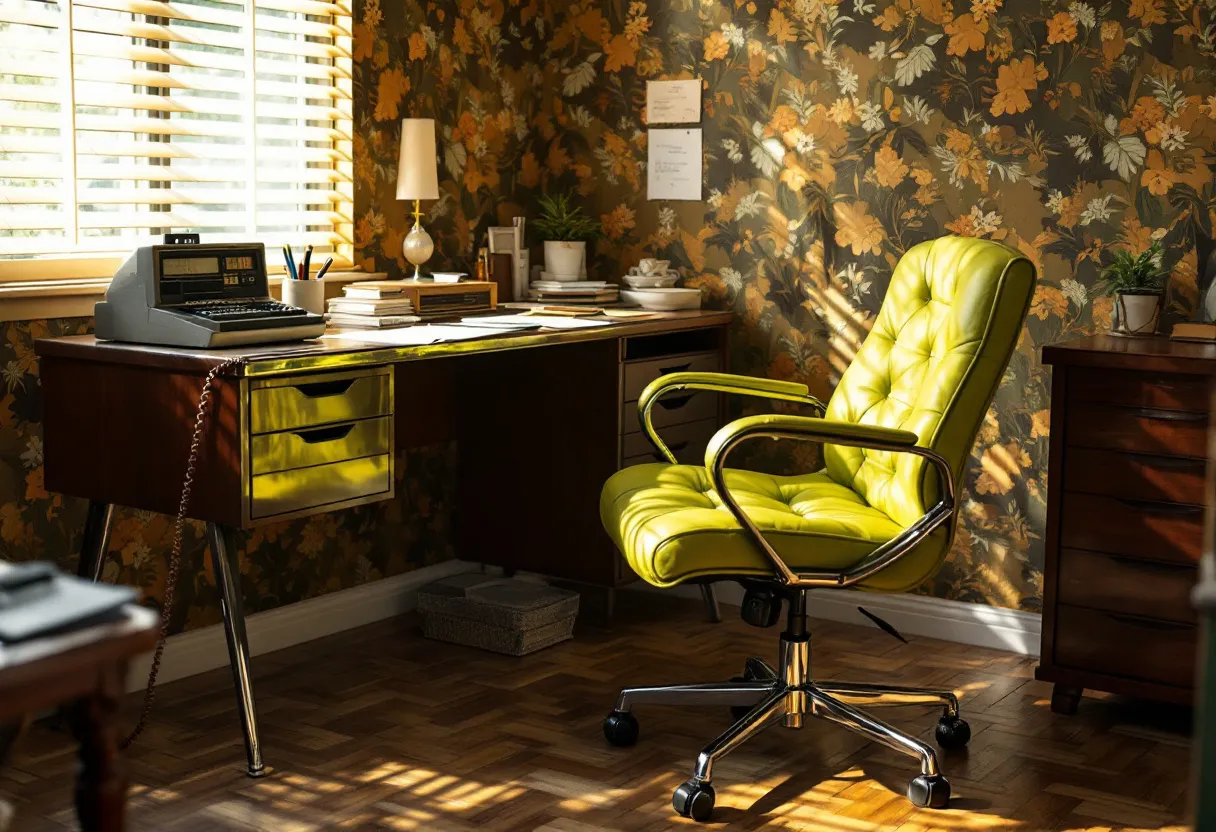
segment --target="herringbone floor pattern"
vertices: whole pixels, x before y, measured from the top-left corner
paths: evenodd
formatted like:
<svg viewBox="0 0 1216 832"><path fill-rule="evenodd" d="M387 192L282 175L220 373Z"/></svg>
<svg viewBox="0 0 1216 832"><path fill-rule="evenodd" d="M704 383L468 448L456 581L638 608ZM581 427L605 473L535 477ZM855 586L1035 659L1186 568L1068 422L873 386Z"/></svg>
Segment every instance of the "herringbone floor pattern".
<svg viewBox="0 0 1216 832"><path fill-rule="evenodd" d="M265 755L275 773L259 782L242 777L243 750L227 671L217 671L163 687L149 728L128 755L132 777L129 828L159 832L262 830L269 832L364 829L458 832L474 829L558 832L645 831L693 826L670 811L670 791L685 778L697 751L730 722L728 712L641 708L642 739L634 749L611 749L601 738L600 723L622 684L723 680L739 672L745 655L775 656L778 630L750 629L728 607L723 625L704 624L698 606L640 593L626 599L612 629L582 628L574 640L521 660L425 641L409 618L355 630L254 660ZM711 828L818 832L1022 830L1173 830L1185 811L1189 755L1184 713L1142 704L1086 699L1077 717L1054 716L1048 709L1049 686L1033 681L1033 659L917 638L907 647L876 630L815 621L814 661L819 677L952 687L975 734L968 752L943 757L956 797L950 811L916 810L901 797L916 763L817 720L798 732L773 727L715 768L718 808ZM66 736L36 725L0 777L0 792L15 799L20 832L75 829L69 800L74 754ZM885 718L929 738L937 715L927 708L886 709Z"/></svg>

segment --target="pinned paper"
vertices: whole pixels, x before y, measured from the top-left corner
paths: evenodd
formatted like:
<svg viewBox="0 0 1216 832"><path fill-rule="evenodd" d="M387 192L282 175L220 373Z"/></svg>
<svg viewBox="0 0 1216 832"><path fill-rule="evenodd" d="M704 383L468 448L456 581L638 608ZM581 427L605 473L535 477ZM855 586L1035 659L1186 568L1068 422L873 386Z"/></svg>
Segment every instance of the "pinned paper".
<svg viewBox="0 0 1216 832"><path fill-rule="evenodd" d="M648 200L669 200L700 201L702 197L702 128L681 128L677 129L652 129L648 131Z"/></svg>
<svg viewBox="0 0 1216 832"><path fill-rule="evenodd" d="M701 99L702 83L700 79L647 82L647 123L651 125L658 124L682 124L699 123L701 118Z"/></svg>

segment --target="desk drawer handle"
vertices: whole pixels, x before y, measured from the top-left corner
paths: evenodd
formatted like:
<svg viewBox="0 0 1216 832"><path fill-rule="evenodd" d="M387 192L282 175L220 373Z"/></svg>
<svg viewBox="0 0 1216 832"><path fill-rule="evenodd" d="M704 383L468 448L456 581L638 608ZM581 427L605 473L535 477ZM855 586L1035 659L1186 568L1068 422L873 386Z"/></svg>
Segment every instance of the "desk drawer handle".
<svg viewBox="0 0 1216 832"><path fill-rule="evenodd" d="M298 384L293 386L304 395L310 398L318 398L341 395L347 392L357 379L351 378Z"/></svg>
<svg viewBox="0 0 1216 832"><path fill-rule="evenodd" d="M678 410L688 404L695 394L685 394L685 395L666 397L659 400L658 405L668 411Z"/></svg>
<svg viewBox="0 0 1216 832"><path fill-rule="evenodd" d="M672 373L688 371L691 366L691 362L690 362L679 365L670 367L662 368L659 371L660 375L664 375Z"/></svg>
<svg viewBox="0 0 1216 832"><path fill-rule="evenodd" d="M683 440L685 441L668 443L668 449L674 454L684 449L688 446L689 442L688 440ZM666 462L666 457L657 452L653 452L652 455L657 461Z"/></svg>
<svg viewBox="0 0 1216 832"><path fill-rule="evenodd" d="M1181 422L1200 422L1207 421L1208 413L1195 413L1176 411L1160 410L1149 408L1135 408L1131 410L1136 417L1154 420Z"/></svg>
<svg viewBox="0 0 1216 832"><path fill-rule="evenodd" d="M1165 456L1133 452L1129 452L1130 456L1136 457L1138 461L1164 469L1175 469L1179 470L1193 468L1203 469L1207 462L1201 459Z"/></svg>
<svg viewBox="0 0 1216 832"><path fill-rule="evenodd" d="M1165 503L1147 500L1141 500L1126 498L1115 498L1117 502L1134 509L1153 514L1178 515L1195 515L1203 512L1203 507L1190 505Z"/></svg>
<svg viewBox="0 0 1216 832"><path fill-rule="evenodd" d="M1196 571L1195 566L1188 564L1174 563L1141 559L1127 556L1107 555L1109 559L1121 565L1141 571L1158 572L1185 572L1192 573Z"/></svg>
<svg viewBox="0 0 1216 832"><path fill-rule="evenodd" d="M353 430L354 424L341 425L322 427L314 429L292 432L307 444L319 444L325 442L340 440L346 437Z"/></svg>
<svg viewBox="0 0 1216 832"><path fill-rule="evenodd" d="M1120 623L1143 628L1164 631L1171 631L1190 630L1194 629L1194 625L1181 622L1170 622L1153 619L1149 619L1138 616L1107 612L1107 616Z"/></svg>

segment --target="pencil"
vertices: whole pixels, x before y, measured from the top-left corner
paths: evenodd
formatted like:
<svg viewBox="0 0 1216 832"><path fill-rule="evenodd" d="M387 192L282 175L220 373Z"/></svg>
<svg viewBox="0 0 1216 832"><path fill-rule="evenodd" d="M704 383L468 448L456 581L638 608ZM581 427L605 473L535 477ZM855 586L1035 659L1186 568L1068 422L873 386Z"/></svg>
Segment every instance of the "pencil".
<svg viewBox="0 0 1216 832"><path fill-rule="evenodd" d="M321 280L333 263L333 257L328 257L318 272L316 279Z"/></svg>
<svg viewBox="0 0 1216 832"><path fill-rule="evenodd" d="M285 264L287 269L287 273L289 277L296 277L297 273L296 266L292 252L291 247L285 244L283 247L285 260Z"/></svg>
<svg viewBox="0 0 1216 832"><path fill-rule="evenodd" d="M309 280L309 269L311 257L313 251L313 247L311 244L307 246L304 256L302 267L302 279Z"/></svg>

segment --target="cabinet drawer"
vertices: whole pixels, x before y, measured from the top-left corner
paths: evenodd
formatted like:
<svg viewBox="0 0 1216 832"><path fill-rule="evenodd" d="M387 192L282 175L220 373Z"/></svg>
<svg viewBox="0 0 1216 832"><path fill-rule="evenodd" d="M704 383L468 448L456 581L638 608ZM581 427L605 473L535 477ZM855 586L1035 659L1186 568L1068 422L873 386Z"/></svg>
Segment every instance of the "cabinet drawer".
<svg viewBox="0 0 1216 832"><path fill-rule="evenodd" d="M251 455L251 473L255 475L391 453L392 417L387 416L377 418L253 436L250 443Z"/></svg>
<svg viewBox="0 0 1216 832"><path fill-rule="evenodd" d="M1176 502L1200 505L1204 503L1206 461L1202 459L1079 448L1070 448L1065 452L1063 487L1068 490L1145 500Z"/></svg>
<svg viewBox="0 0 1216 832"><path fill-rule="evenodd" d="M1065 439L1068 447L1102 448L1156 454L1196 457L1206 457L1207 413L1116 406L1095 403L1070 404Z"/></svg>
<svg viewBox="0 0 1216 832"><path fill-rule="evenodd" d="M708 419L717 419L720 394L708 391L699 391L665 396L657 401L651 409L652 425L661 429L667 426ZM622 402L621 417L621 430L623 434L637 433L642 431L637 401Z"/></svg>
<svg viewBox="0 0 1216 832"><path fill-rule="evenodd" d="M392 470L389 454L375 456L258 475L251 477L250 517L254 519L272 517L306 509L330 507L350 501L364 501L381 495L385 498L392 496Z"/></svg>
<svg viewBox="0 0 1216 832"><path fill-rule="evenodd" d="M717 419L677 425L660 432L660 436L681 464L698 465L703 464L706 446L718 428ZM666 461L651 445L644 433L635 433L622 436L622 457L624 466L646 462L662 462Z"/></svg>
<svg viewBox="0 0 1216 832"><path fill-rule="evenodd" d="M1065 492L1060 513L1062 547L1088 550L1147 559L1188 564L1196 564L1201 554L1204 513L1203 507L1171 503L1160 503L1097 495Z"/></svg>
<svg viewBox="0 0 1216 832"><path fill-rule="evenodd" d="M337 422L345 422L391 414L393 405L391 368L380 367L348 372L303 375L253 381L250 393L250 433L255 434L276 432Z"/></svg>
<svg viewBox="0 0 1216 832"><path fill-rule="evenodd" d="M1207 376L1165 375L1138 372L1086 369L1070 373L1068 379L1068 400L1070 405L1074 402L1097 402L1137 407L1207 413L1210 409L1210 390Z"/></svg>
<svg viewBox="0 0 1216 832"><path fill-rule="evenodd" d="M718 372L721 368L721 354L717 352L708 352L672 356L659 359L626 363L624 367L624 382L623 401L636 401L647 385L661 376L677 372Z"/></svg>
<svg viewBox="0 0 1216 832"><path fill-rule="evenodd" d="M1178 622L1170 622L1062 605L1057 608L1055 627L1055 663L1068 667L1145 680L1185 688L1193 686L1197 631L1194 626Z"/></svg>
<svg viewBox="0 0 1216 832"><path fill-rule="evenodd" d="M1190 601L1190 593L1196 581L1198 571L1191 566L1069 549L1062 549L1059 555L1058 576L1058 594L1060 603L1173 621L1194 622L1197 617Z"/></svg>

